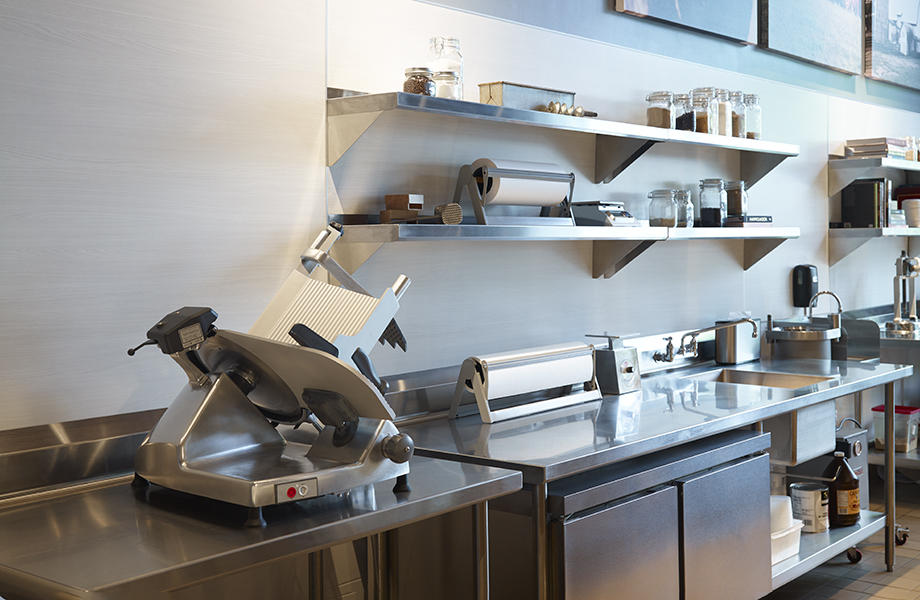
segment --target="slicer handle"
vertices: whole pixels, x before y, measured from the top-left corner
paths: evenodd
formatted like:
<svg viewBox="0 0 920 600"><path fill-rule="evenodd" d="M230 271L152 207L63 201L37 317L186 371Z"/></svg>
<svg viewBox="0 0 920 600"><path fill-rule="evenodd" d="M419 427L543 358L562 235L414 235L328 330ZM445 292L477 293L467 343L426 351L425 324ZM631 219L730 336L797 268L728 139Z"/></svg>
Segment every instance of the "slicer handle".
<svg viewBox="0 0 920 600"><path fill-rule="evenodd" d="M382 443L381 450L384 456L395 463L399 464L407 462L412 456L414 452L414 442L408 434L400 433L395 435L387 437Z"/></svg>
<svg viewBox="0 0 920 600"><path fill-rule="evenodd" d="M353 354L352 359L360 372L379 390L381 394L386 394L389 384L384 380L379 377L368 355L361 348L357 348Z"/></svg>
<svg viewBox="0 0 920 600"><path fill-rule="evenodd" d="M303 324L294 324L288 334L301 346L317 350L323 351L337 358L339 353L338 348L307 326Z"/></svg>

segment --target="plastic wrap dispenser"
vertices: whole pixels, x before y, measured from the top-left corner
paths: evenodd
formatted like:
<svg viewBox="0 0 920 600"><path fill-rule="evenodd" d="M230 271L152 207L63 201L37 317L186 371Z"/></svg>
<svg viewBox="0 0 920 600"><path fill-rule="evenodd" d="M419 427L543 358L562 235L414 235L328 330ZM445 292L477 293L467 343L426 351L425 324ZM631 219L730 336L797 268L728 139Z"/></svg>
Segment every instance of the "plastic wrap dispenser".
<svg viewBox="0 0 920 600"><path fill-rule="evenodd" d="M553 225L572 226L576 225L570 206L574 191L575 177L574 173L557 172L558 166L544 163L530 163L515 161L492 161L488 159L479 159L472 164L461 167L458 177L453 202L459 204L463 189L467 189L469 193L478 225ZM520 197L513 192L503 197L501 192L490 194L493 185L498 186L502 178L514 180L531 180L539 183L532 188L546 194L553 184L567 184L567 194L563 197L555 197L551 195L546 199L532 197ZM540 206L541 210L539 217L488 215L489 209L492 205ZM560 216L550 216L550 210L556 206L561 206Z"/></svg>
<svg viewBox="0 0 920 600"><path fill-rule="evenodd" d="M592 346L579 342L571 343L520 350L512 352L467 358L462 364L450 411L449 418L457 418L461 402L465 393L472 393L475 397L483 423L492 423L602 398L595 376L594 351ZM534 400L508 407L493 409L490 402L536 392L547 392ZM554 396L548 392L560 388L561 392Z"/></svg>

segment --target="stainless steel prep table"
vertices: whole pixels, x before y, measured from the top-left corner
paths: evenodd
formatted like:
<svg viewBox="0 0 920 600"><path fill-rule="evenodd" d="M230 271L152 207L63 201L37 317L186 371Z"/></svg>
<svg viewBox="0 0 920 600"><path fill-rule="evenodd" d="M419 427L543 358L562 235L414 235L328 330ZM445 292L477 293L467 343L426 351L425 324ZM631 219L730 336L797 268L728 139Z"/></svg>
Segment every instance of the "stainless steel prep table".
<svg viewBox="0 0 920 600"><path fill-rule="evenodd" d="M692 379L693 375L720 368L715 364L642 377L642 391L492 425L482 423L478 414L454 420L438 419L403 428L416 442L418 454L472 463L520 470L528 487L532 487L535 514L545 513L548 482L742 427L791 411L881 385L886 385L886 404L894 405L894 382L913 374L912 366L853 361L809 360L754 362L733 367L741 370L829 376L833 378L797 389L732 384ZM545 519L535 519L535 572L545 574L536 583L538 597L547 598L547 527ZM886 488L886 562L891 570L894 564L894 492L892 475ZM787 580L809 568L810 562L784 574ZM624 410L624 402L637 407ZM893 460L888 469L893 476Z"/></svg>
<svg viewBox="0 0 920 600"><path fill-rule="evenodd" d="M522 489L520 472L413 456L409 481L413 491L398 498L392 491L392 480L355 489L345 496L325 496L308 501L269 507L265 509L266 528L243 528L246 509L153 486L138 490L125 478L0 508L0 596L8 598L135 598L164 597L173 590L171 597L195 597L195 583L307 554L464 507L479 505L493 498Z"/></svg>

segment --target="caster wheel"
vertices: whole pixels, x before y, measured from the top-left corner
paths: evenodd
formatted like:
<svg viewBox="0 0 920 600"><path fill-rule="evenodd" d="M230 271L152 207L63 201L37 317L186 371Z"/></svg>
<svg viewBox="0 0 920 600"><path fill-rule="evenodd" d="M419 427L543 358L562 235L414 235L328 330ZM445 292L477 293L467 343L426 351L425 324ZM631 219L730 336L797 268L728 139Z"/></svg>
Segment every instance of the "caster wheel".
<svg viewBox="0 0 920 600"><path fill-rule="evenodd" d="M851 548L846 551L847 560L852 563L858 563L862 558L862 554L860 550L856 548Z"/></svg>
<svg viewBox="0 0 920 600"><path fill-rule="evenodd" d="M908 536L908 532L901 530L897 530L895 536L895 542L897 546L903 546L907 542Z"/></svg>

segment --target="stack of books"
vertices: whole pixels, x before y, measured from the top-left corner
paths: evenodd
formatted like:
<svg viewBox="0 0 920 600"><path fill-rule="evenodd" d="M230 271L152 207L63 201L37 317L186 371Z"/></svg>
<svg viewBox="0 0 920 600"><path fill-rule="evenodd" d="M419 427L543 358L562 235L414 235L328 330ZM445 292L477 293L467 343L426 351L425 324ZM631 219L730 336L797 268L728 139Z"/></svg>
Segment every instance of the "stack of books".
<svg viewBox="0 0 920 600"><path fill-rule="evenodd" d="M906 140L902 138L893 138L882 137L878 138L871 138L850 140L846 140L845 157L871 157L894 158L905 159L907 154L907 147Z"/></svg>
<svg viewBox="0 0 920 600"><path fill-rule="evenodd" d="M891 180L881 178L877 179L857 179L841 191L841 226L845 228L864 228L907 227L902 211L898 211L896 202L892 197L893 190Z"/></svg>

